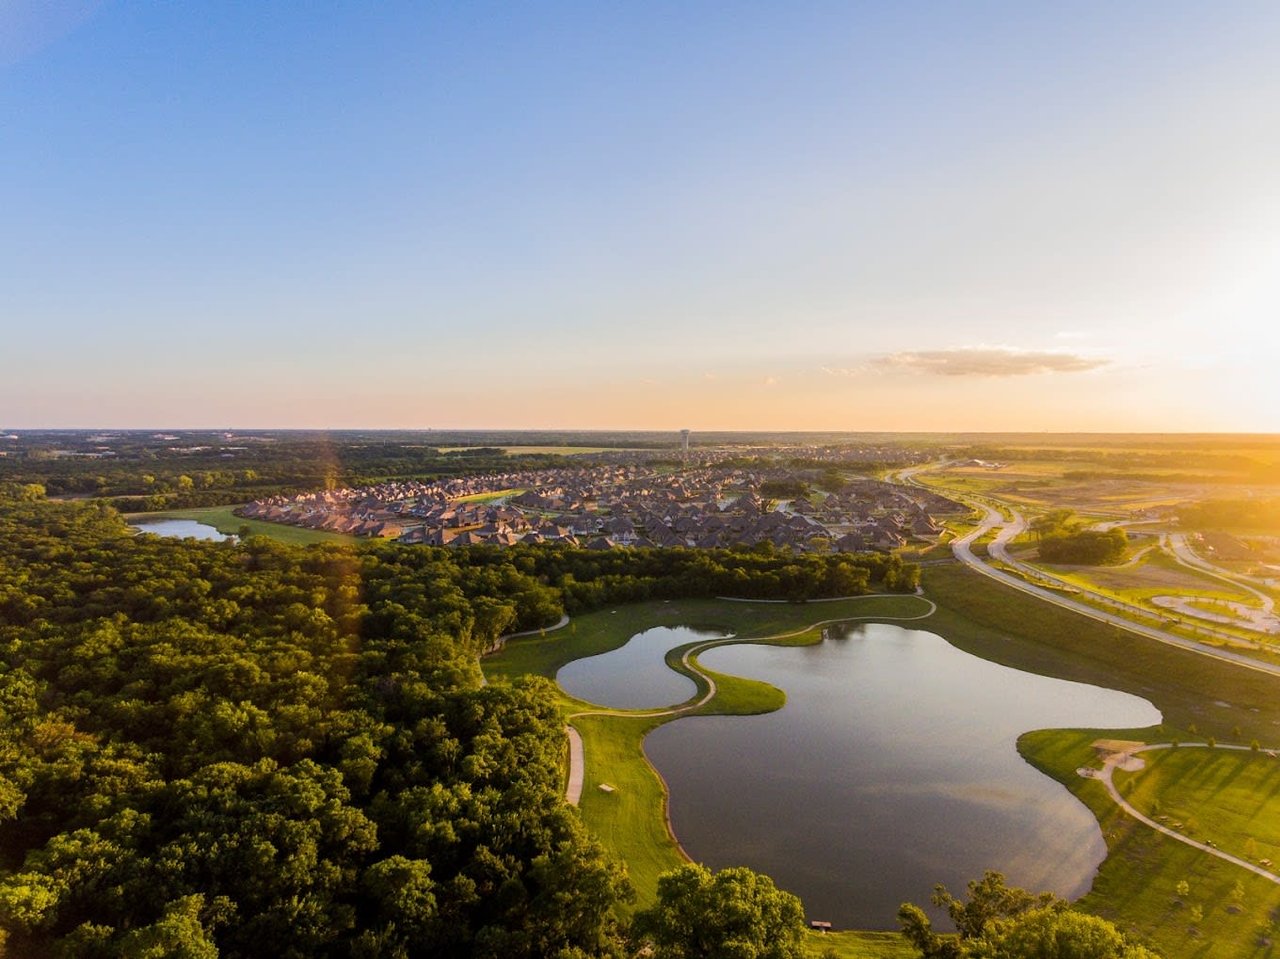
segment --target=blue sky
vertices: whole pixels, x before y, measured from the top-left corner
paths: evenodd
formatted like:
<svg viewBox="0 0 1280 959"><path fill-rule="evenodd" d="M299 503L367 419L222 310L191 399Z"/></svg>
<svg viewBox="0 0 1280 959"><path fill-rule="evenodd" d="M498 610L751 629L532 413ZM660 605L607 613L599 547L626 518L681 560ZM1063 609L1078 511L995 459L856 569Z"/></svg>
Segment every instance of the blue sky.
<svg viewBox="0 0 1280 959"><path fill-rule="evenodd" d="M51 2L0 6L0 299L7 373L0 385L0 424L14 426L584 427L948 430L1280 430L1280 392L1272 375L1280 302L1280 8L1273 3L981 4L790 3L710 4L103 4Z"/></svg>

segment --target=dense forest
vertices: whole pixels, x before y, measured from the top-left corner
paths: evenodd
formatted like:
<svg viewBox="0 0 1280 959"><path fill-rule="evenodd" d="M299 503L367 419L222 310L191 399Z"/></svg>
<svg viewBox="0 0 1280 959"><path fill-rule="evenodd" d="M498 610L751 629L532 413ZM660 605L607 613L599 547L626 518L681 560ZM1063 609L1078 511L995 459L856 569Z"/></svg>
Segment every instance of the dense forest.
<svg viewBox="0 0 1280 959"><path fill-rule="evenodd" d="M106 503L52 503L31 487L7 487L0 508L0 918L9 956L357 957L427 955L610 956L624 947L611 907L630 894L622 867L608 860L561 799L562 724L545 681L483 686L477 656L505 632L551 624L566 610L653 596L733 594L789 598L915 588L919 570L888 557L794 556L767 551L624 550L595 552L562 547L450 550L378 544L298 548L254 536L237 545L134 536Z"/></svg>
<svg viewBox="0 0 1280 959"><path fill-rule="evenodd" d="M396 479L434 480L496 470L536 469L573 462L560 455L533 453L512 456L498 448L443 449L423 443L423 437L347 437L337 441L324 434L286 433L227 438L210 432L166 439L128 433L111 439L108 453L80 434L53 433L31 437L0 451L0 483L42 486L51 497L104 497L125 512L235 504L276 494L289 494L336 486L363 486Z"/></svg>

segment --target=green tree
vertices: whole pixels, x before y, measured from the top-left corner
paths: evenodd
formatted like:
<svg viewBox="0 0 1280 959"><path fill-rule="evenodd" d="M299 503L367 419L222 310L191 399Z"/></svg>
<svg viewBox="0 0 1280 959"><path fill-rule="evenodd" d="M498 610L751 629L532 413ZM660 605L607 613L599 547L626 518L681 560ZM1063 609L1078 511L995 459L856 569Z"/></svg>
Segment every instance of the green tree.
<svg viewBox="0 0 1280 959"><path fill-rule="evenodd" d="M975 959L1156 959L1156 954L1142 946L1129 942L1111 922L1098 917L1084 914L1058 904L1032 910L1013 918L993 921L982 938L968 947L967 954Z"/></svg>
<svg viewBox="0 0 1280 959"><path fill-rule="evenodd" d="M939 935L933 930L931 922L921 908L911 903L905 903L899 908L898 917L904 936L928 959L954 959L968 955L967 944L982 938L992 923L1020 915L1035 909L1062 908L1066 904L1050 893L1034 894L1020 888L1008 886L1003 875L995 871L986 871L982 879L968 882L968 901L953 896L942 884L937 885L931 899L934 905L945 909L957 930L957 937Z"/></svg>
<svg viewBox="0 0 1280 959"><path fill-rule="evenodd" d="M801 959L805 954L804 912L798 898L780 890L766 877L743 867L726 868L715 875L699 864L689 864L660 876L657 905L636 915L633 934L637 939L652 942L654 959Z"/></svg>

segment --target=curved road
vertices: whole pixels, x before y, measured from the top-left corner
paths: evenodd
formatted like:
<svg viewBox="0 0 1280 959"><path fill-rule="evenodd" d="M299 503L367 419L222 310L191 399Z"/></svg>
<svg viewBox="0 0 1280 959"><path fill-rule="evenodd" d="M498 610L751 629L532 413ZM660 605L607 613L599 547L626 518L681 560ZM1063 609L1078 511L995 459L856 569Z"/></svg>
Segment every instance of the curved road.
<svg viewBox="0 0 1280 959"><path fill-rule="evenodd" d="M1143 752L1174 748L1172 742L1142 746L1129 751L1108 756L1101 770L1081 769L1081 774L1101 782L1114 802L1128 815L1155 830L1171 838L1247 870L1276 884L1280 884L1280 876L1250 862L1219 850L1214 846L1194 840L1148 817L1136 809L1121 796L1113 781L1113 774L1116 767L1124 758ZM1180 744L1178 748L1213 748L1247 751L1252 751L1252 747L1235 745L1221 745L1210 747L1206 744L1188 743Z"/></svg>
<svg viewBox="0 0 1280 959"><path fill-rule="evenodd" d="M972 542L998 527L999 531L987 550L994 558L1043 579L1053 579L1009 556L1006 545L1025 528L1026 522L1016 511L1010 510L1013 518L1007 522L999 511L985 503L964 497L962 502L986 512L978 528L951 543L955 558L973 570L1022 592L1052 604L1166 644L1235 665L1280 677L1280 666L1255 659L1245 655L1205 644L1136 622L1125 616L1103 610L1035 585L982 561L972 551ZM920 467L898 473L898 481L911 485L919 485L913 476L929 467ZM962 498L952 491L944 491L957 499Z"/></svg>
<svg viewBox="0 0 1280 959"><path fill-rule="evenodd" d="M1257 599L1263 611L1263 615L1275 621L1275 601L1271 596L1254 586L1250 577L1235 574L1208 561L1195 552L1188 542L1185 534L1173 533L1164 538L1164 542L1169 552L1177 562L1204 575L1208 575L1249 593Z"/></svg>
<svg viewBox="0 0 1280 959"><path fill-rule="evenodd" d="M569 766L565 799L568 803L575 806L579 804L583 787L585 764L585 756L581 735L572 725L572 720L587 716L611 716L631 718L651 718L676 715L692 711L704 705L714 697L717 691L716 681L695 662L698 654L712 647L740 643L761 643L793 637L829 625L862 620L896 622L921 620L933 615L937 608L934 602L918 594L914 595L929 606L928 611L912 616L845 616L817 622L796 630L759 637L724 637L699 643L689 647L681 656L681 666L702 679L708 685L705 694L696 700L681 705L654 710L597 709L580 711L567 717L566 732L569 739ZM908 594L872 594L865 596L851 598L857 599L890 595L899 597Z"/></svg>

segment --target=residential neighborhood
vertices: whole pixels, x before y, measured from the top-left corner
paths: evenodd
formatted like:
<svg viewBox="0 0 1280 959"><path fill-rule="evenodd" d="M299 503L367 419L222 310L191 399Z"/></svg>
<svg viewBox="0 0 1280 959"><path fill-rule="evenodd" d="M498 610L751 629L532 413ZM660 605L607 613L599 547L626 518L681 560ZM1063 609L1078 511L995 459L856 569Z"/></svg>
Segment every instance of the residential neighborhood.
<svg viewBox="0 0 1280 959"><path fill-rule="evenodd" d="M682 469L654 463L651 456L617 452L588 465L528 471L490 473L436 482L407 481L272 497L250 503L237 511L242 517L366 537L378 537L410 544L438 546L558 542L603 549L632 546L714 548L767 543L794 551L890 551L912 543L934 543L941 531L937 517L966 509L932 492L861 477L830 482L831 473L770 465L741 466L741 458L704 452ZM780 483L805 492L785 498L763 495ZM807 451L809 462L834 462ZM817 489L813 481L825 475L827 489Z"/></svg>

